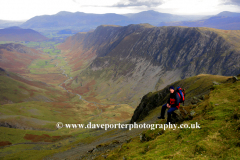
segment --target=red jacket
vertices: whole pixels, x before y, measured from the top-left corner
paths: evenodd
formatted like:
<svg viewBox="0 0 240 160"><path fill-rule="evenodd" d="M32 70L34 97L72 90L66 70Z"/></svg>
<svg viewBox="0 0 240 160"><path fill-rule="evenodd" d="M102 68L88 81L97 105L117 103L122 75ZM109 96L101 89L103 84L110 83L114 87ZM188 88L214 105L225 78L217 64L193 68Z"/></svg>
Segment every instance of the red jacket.
<svg viewBox="0 0 240 160"><path fill-rule="evenodd" d="M178 92L174 91L174 93L170 93L170 96L168 100L168 104L172 105L170 106L173 107L177 107L179 110L180 104L180 94Z"/></svg>

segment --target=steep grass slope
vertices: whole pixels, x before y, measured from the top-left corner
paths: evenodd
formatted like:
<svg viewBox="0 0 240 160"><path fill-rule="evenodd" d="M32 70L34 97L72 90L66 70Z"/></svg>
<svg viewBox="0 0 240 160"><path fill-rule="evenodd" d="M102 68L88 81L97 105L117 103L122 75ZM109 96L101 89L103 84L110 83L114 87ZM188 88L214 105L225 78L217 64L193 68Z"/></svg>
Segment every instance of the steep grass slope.
<svg viewBox="0 0 240 160"><path fill-rule="evenodd" d="M20 44L8 43L6 44L0 44L0 67L2 67L4 69L11 71L15 73L28 73L28 71L27 66L31 64L31 62L37 59L43 59L47 56L43 57L43 56L40 52L34 49L22 45Z"/></svg>
<svg viewBox="0 0 240 160"><path fill-rule="evenodd" d="M142 132L140 137L136 136L132 138L128 142L124 143L119 147L111 151L106 151L99 154L95 159L172 159L239 159L240 149L240 81L235 81L233 77L226 80L226 78L216 77L215 81L222 82L218 85L213 85L209 94L203 94L203 100L199 100L197 104L189 104L180 108L180 110L184 118L183 122L178 122L178 127L175 129L165 129L146 130ZM166 120L157 120L153 118L159 115L161 107L150 110L148 116L143 119L141 123L146 122L152 119L155 124L164 124ZM196 88L195 92L201 92L202 84L197 88L194 79L198 83L201 77L191 77L192 84L188 88ZM200 128L178 128L182 123L189 126L192 124L196 124L196 122L200 124ZM155 94L145 98L150 102L155 96L156 102L159 95ZM212 82L213 78L211 75L209 82ZM205 78L203 78L203 81L207 82Z"/></svg>
<svg viewBox="0 0 240 160"><path fill-rule="evenodd" d="M5 71L4 69L1 69L0 74L0 91L1 89L0 98L0 102L1 104L8 103L16 103L21 102L28 101L31 99L37 101L44 101L48 102L53 101L53 97L50 95L55 92L55 94L57 93L54 89L52 85L52 87L41 82L34 81L28 80L14 73ZM48 93L52 90L51 94Z"/></svg>

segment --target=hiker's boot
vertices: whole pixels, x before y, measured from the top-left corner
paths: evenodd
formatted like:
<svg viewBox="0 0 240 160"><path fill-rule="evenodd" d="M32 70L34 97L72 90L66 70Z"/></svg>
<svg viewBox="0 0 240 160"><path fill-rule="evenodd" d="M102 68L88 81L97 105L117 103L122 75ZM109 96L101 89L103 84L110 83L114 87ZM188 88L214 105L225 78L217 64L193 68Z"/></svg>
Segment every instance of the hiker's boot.
<svg viewBox="0 0 240 160"><path fill-rule="evenodd" d="M159 116L161 117L156 117L159 119L165 119L165 117Z"/></svg>

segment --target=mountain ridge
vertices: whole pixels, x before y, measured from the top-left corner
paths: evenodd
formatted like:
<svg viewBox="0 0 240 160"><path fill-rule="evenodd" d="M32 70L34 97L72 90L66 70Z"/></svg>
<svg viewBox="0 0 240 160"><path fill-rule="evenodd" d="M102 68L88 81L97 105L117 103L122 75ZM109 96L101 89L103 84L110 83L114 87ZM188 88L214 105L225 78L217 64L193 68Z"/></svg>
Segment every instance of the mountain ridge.
<svg viewBox="0 0 240 160"><path fill-rule="evenodd" d="M218 14L209 18L195 21L185 21L167 22L162 22L157 25L158 26L179 26L196 27L206 27L219 29L228 30L240 30L239 24L240 22L240 13L232 12L225 11Z"/></svg>
<svg viewBox="0 0 240 160"><path fill-rule="evenodd" d="M37 16L30 19L21 25L21 27L26 28L32 28L38 30L41 28L49 29L50 28L58 30L67 29L74 29L82 31L88 31L92 29L94 29L98 26L103 24L112 25L118 25L125 26L130 24L149 23L156 26L158 24L163 21L167 21L188 20L202 19L200 18L204 16L196 17L192 16L182 16L174 15L167 13L162 13L151 10L147 11L145 11L137 13L129 14L120 14L110 13L102 14L98 14L79 12L73 12L75 13L70 12L62 11L54 15L49 15Z"/></svg>
<svg viewBox="0 0 240 160"><path fill-rule="evenodd" d="M240 56L237 44L240 40L237 35L239 35L238 31L229 32L222 30L218 30L207 28L169 27L144 27L144 25L129 25L124 27L98 26L95 31L87 33L79 33L67 39L66 42L59 46L62 51L66 53L66 58L74 72L73 80L69 81L67 87L71 89L78 87L75 91L79 90L87 84L93 81L91 88L86 94L87 95L91 93L96 96L100 93L104 93L105 97L114 101L123 101L128 103L134 99L140 101L135 99L147 91L158 90L174 81L200 74L210 74L227 75L238 74L240 71L240 67L238 63ZM109 86L114 88L110 91L108 90ZM88 63L87 67L84 63ZM125 97L122 93L126 93Z"/></svg>

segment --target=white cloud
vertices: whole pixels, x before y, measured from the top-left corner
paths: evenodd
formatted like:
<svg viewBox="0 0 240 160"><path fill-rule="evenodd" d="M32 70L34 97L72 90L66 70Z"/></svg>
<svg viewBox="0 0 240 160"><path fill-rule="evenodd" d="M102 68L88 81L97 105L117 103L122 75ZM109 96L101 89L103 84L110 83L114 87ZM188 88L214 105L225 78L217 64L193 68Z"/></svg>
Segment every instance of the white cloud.
<svg viewBox="0 0 240 160"><path fill-rule="evenodd" d="M0 11L0 19L11 20L21 20L28 19L37 15L48 15L54 14L60 11L70 11L75 12L79 10L79 7L73 1L69 0L1 0Z"/></svg>
<svg viewBox="0 0 240 160"><path fill-rule="evenodd" d="M168 12L168 10L172 12L171 13L175 14L188 15L199 15L199 14L203 15L207 15L216 14L222 11L230 11L235 12L239 11L239 8L237 6L229 5L224 5L222 0L166 0L164 4L157 8L160 10Z"/></svg>
<svg viewBox="0 0 240 160"><path fill-rule="evenodd" d="M163 2L163 0L123 0L125 1L121 1L114 5L112 6L115 7L122 7L137 6L141 6L152 7L161 5Z"/></svg>
<svg viewBox="0 0 240 160"><path fill-rule="evenodd" d="M104 14L105 13L118 13L116 14L133 13L149 10L154 10L160 12L170 13L175 14L201 14L203 15L216 14L222 11L227 11L240 12L240 7L236 4L239 4L237 0L100 0L38 0L1 0L0 11L0 19L5 20L21 20L28 19L35 16L40 15L50 15L55 14L61 11L79 12Z"/></svg>
<svg viewBox="0 0 240 160"><path fill-rule="evenodd" d="M103 1L97 0L74 0L72 1L80 5L81 6L99 6L97 7L111 6L115 4L116 3L120 2L122 0L101 0Z"/></svg>

